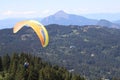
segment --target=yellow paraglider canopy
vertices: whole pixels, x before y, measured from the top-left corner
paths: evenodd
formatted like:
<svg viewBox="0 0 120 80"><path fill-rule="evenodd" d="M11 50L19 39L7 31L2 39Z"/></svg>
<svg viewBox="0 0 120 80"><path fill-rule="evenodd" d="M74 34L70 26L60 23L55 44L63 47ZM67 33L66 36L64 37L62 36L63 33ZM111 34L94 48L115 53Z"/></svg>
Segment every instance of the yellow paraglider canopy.
<svg viewBox="0 0 120 80"><path fill-rule="evenodd" d="M33 20L25 20L27 21L23 21L16 23L13 29L13 33L17 33L22 27L27 26L31 27L36 33L39 38L42 45L42 47L46 47L48 45L49 39L48 33L45 27L37 21Z"/></svg>

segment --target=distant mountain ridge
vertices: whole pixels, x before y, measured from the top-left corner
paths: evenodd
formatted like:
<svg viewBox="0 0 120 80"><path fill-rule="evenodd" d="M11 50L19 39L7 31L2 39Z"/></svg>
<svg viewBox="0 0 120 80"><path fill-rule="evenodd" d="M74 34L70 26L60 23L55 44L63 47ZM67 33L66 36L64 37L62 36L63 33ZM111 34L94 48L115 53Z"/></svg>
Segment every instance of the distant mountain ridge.
<svg viewBox="0 0 120 80"><path fill-rule="evenodd" d="M17 22L25 20L29 20L33 19L36 20L41 21L41 18L8 18L10 19L6 19L0 20L0 29L7 28L12 28Z"/></svg>
<svg viewBox="0 0 120 80"><path fill-rule="evenodd" d="M96 25L105 26L111 28L120 28L120 21L119 20L114 22L111 22L108 20L103 19L99 20L91 19L78 15L73 14L69 14L61 10L59 11L54 14L47 17L40 19L42 18L33 18L32 19L40 21L42 24L47 25L52 24L67 25L80 25L78 26L85 25ZM17 18L15 19L10 19L0 20L0 29L6 27L4 28L9 28L13 27L15 23L22 20L27 20L32 18L27 18L28 19L24 18L19 18L21 19Z"/></svg>
<svg viewBox="0 0 120 80"><path fill-rule="evenodd" d="M44 19L41 20L42 23L46 25L50 24L54 24L67 25L95 25L97 22L97 20L85 18L85 17L72 14L68 14L63 11L58 11L58 12L54 14L44 18Z"/></svg>
<svg viewBox="0 0 120 80"><path fill-rule="evenodd" d="M61 10L62 11L59 11L54 14L44 18L44 19L41 20L42 23L46 25L53 24L68 25L98 25L107 27L112 28L120 28L120 25L116 24L118 23L114 23L104 19L99 20L91 19L81 16L72 14L69 14Z"/></svg>
<svg viewBox="0 0 120 80"><path fill-rule="evenodd" d="M97 25L104 26L111 28L120 28L120 25L115 23L113 23L107 20L103 19L99 20L97 23Z"/></svg>
<svg viewBox="0 0 120 80"><path fill-rule="evenodd" d="M113 22L120 25L120 20L118 20L116 21Z"/></svg>

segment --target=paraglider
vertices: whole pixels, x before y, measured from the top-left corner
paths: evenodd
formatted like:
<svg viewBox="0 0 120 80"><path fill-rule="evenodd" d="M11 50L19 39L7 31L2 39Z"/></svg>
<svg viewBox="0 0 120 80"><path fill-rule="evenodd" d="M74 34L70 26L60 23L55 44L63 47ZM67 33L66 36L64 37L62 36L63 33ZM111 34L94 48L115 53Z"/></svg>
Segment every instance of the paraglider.
<svg viewBox="0 0 120 80"><path fill-rule="evenodd" d="M42 47L46 47L48 45L49 39L48 33L46 29L42 24L37 21L33 20L25 20L27 21L22 21L17 23L14 27L13 29L13 33L17 33L22 27L27 26L32 28L35 32L39 38L41 43Z"/></svg>
<svg viewBox="0 0 120 80"><path fill-rule="evenodd" d="M29 67L29 63L26 61L24 64L25 69L27 69Z"/></svg>

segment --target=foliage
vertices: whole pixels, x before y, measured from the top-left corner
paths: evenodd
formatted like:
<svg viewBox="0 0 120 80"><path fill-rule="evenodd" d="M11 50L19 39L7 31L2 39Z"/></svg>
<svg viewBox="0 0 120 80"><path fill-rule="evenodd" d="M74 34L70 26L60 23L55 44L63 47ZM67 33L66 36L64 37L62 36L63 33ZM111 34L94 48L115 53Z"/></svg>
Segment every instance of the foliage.
<svg viewBox="0 0 120 80"><path fill-rule="evenodd" d="M6 55L3 57L4 62L3 60L3 64L7 62L6 57L9 57L10 61L9 64L10 64L6 72L6 67L5 70L2 70L0 75L0 77L1 75L0 80L69 80L67 79L71 80L86 80L78 75L72 74L68 72L65 68L59 67L55 68L57 67L53 66L52 65L42 61L40 57L38 57L28 54L20 53L22 54L14 54L16 53L12 54L12 56ZM24 62L27 60L28 61L30 65L29 66L27 69L24 67ZM2 65L1 63L1 66L5 67L8 65ZM68 76L69 75L71 76ZM74 79L73 78L74 76Z"/></svg>

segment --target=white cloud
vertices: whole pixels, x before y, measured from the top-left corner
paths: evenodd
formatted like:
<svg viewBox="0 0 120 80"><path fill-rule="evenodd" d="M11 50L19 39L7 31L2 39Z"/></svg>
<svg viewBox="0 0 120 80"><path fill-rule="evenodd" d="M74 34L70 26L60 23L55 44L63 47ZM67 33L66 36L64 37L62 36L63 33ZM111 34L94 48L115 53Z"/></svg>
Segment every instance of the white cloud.
<svg viewBox="0 0 120 80"><path fill-rule="evenodd" d="M17 11L7 10L9 11L0 12L0 16L2 16L0 18L12 18L10 17L14 18L18 17L16 18L21 17L31 18L38 17L45 17L51 14L52 12L53 14L53 11L46 9L48 10L38 11Z"/></svg>
<svg viewBox="0 0 120 80"><path fill-rule="evenodd" d="M14 13L11 11L6 11L1 14L3 15L10 15Z"/></svg>
<svg viewBox="0 0 120 80"><path fill-rule="evenodd" d="M33 11L11 11L9 10L4 12L3 11L2 15L7 15L5 16L14 15L24 15L35 14L37 12Z"/></svg>
<svg viewBox="0 0 120 80"><path fill-rule="evenodd" d="M24 18L22 17L27 18L32 18L40 16L39 15L37 11L17 11L7 10L9 11L0 12L0 19L9 18Z"/></svg>
<svg viewBox="0 0 120 80"><path fill-rule="evenodd" d="M43 17L45 17L55 13L55 12L49 9L45 9L47 10L39 11L40 12L40 16Z"/></svg>
<svg viewBox="0 0 120 80"><path fill-rule="evenodd" d="M42 11L43 14L47 14L51 12L50 10L46 10Z"/></svg>

